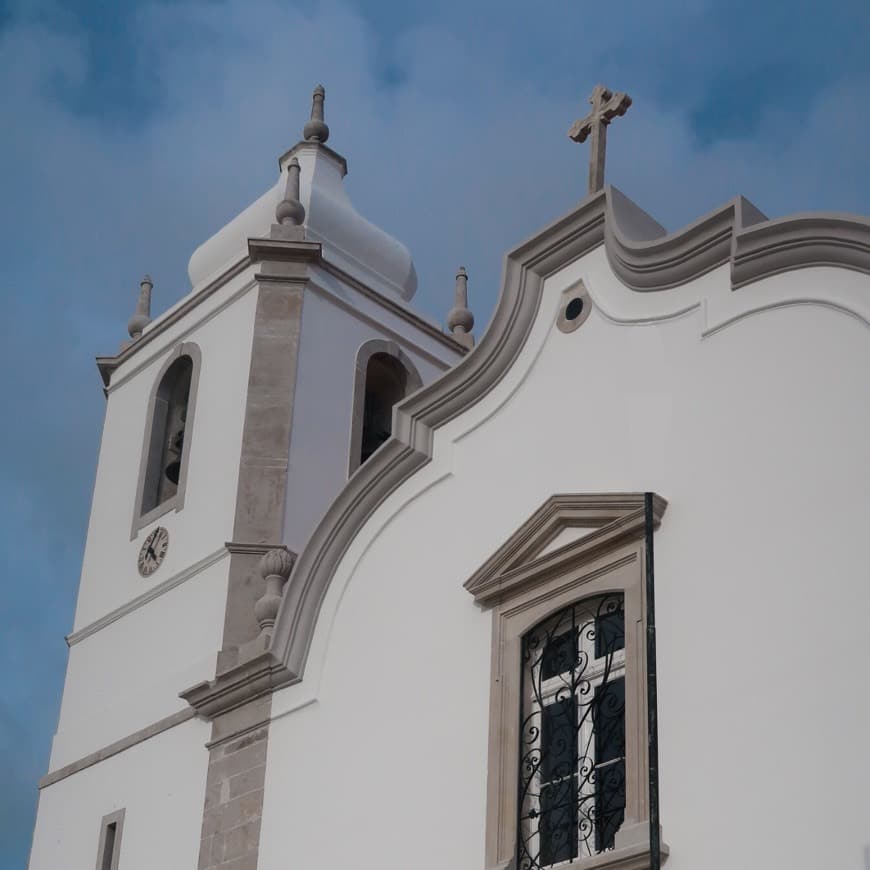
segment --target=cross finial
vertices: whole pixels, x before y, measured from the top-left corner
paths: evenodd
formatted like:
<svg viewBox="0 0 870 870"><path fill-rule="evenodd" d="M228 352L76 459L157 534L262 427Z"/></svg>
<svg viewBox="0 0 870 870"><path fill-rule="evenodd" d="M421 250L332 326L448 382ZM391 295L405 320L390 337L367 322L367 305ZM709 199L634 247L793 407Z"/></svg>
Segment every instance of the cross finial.
<svg viewBox="0 0 870 870"><path fill-rule="evenodd" d="M575 121L569 130L568 135L573 141L581 143L591 136L588 192L592 194L603 189L606 145L606 129L614 117L623 116L633 101L626 93L614 93L598 83L594 89L588 101L592 106L591 113L581 120Z"/></svg>

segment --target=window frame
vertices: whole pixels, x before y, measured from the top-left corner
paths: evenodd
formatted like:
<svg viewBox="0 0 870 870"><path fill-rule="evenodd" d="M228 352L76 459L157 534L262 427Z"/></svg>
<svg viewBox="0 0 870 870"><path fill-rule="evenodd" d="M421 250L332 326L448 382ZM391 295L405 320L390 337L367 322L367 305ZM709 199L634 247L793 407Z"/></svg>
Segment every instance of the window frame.
<svg viewBox="0 0 870 870"><path fill-rule="evenodd" d="M530 727L536 734L532 742L520 735L520 746L528 756L538 752L543 766L543 751L546 717L543 711L554 703L575 699L575 715L581 715L580 725L576 725L575 755L591 760L595 770L600 769L596 758L595 695L600 687L622 681L624 687L626 670L624 632L625 619L622 595L610 594L603 596L585 596L533 626L521 639L521 650L525 646L530 635L535 636L543 631L548 636L548 623L558 619L570 609L573 623L578 614L583 622L578 626L575 644L577 660L586 663L581 672L581 685L586 684L593 693L587 702L578 697L577 687L573 687L569 695L564 694L566 686L564 676L571 668L567 667L546 677L541 672L547 659L546 643L538 661L530 666L522 654L521 699L521 722L526 733L537 714L540 727ZM518 854L520 841L528 842L530 838L519 831L526 803L541 816L541 798L546 787L570 779L576 779L576 791L595 802L595 787L576 765L576 756L575 765L567 774L546 779L540 768L528 781L538 792L526 797L518 808L520 819L518 823ZM618 598L623 625L623 645L601 656L596 656L599 609L601 603ZM593 852L582 854L583 844L588 848L588 838L596 839L602 832L594 826L587 837L582 837L578 830L575 842L576 855L572 858L556 862L534 862L540 868L556 867L597 854ZM604 763L609 767L615 761L621 761L624 769L627 762L626 755ZM538 824L539 837L542 824ZM590 636L590 625L594 634Z"/></svg>
<svg viewBox="0 0 870 870"><path fill-rule="evenodd" d="M125 807L102 817L101 823L96 862L95 866L96 870L118 870L123 827L125 815ZM106 857L106 850L108 846L108 830L114 824L114 836L112 842L111 862L108 868L105 867Z"/></svg>
<svg viewBox="0 0 870 870"><path fill-rule="evenodd" d="M404 370L406 376L405 391L402 401L423 386L423 381L417 369L412 361L396 342L378 338L365 341L357 351L355 365L349 441L348 478L361 466L361 457L367 372L369 360L378 353L392 357Z"/></svg>
<svg viewBox="0 0 870 870"><path fill-rule="evenodd" d="M201 350L195 342L184 342L173 349L162 365L152 385L146 413L138 478L135 497L131 535L131 540L135 540L139 531L170 511L181 511L184 505L199 379L201 366ZM180 461L179 478L175 494L146 512L141 511L154 431L158 394L164 378L169 370L184 355L192 360L191 380L188 396L186 420L184 428L185 434Z"/></svg>
<svg viewBox="0 0 870 870"><path fill-rule="evenodd" d="M559 494L546 501L465 584L480 605L492 608L492 639L485 859L486 869L514 868L518 851L520 728L523 706L521 683L523 636L568 606L605 595L622 594L625 625L625 744L626 800L624 819L613 850L572 860L578 870L613 867L622 870L641 870L650 866L649 764L647 718L646 561L644 493L614 494ZM566 527L590 530L552 551L546 548ZM657 495L653 495L653 526L658 526L667 503ZM667 855L667 846L661 845L662 859Z"/></svg>

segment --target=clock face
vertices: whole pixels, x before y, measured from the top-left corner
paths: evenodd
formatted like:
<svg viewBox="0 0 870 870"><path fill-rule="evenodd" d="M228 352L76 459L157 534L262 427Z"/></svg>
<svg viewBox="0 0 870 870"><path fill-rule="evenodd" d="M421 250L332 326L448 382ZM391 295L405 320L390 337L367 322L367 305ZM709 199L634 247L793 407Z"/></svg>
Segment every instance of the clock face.
<svg viewBox="0 0 870 870"><path fill-rule="evenodd" d="M147 577L154 573L162 562L167 552L169 539L168 531L162 527L157 527L148 535L143 544L138 555L138 567L140 575Z"/></svg>

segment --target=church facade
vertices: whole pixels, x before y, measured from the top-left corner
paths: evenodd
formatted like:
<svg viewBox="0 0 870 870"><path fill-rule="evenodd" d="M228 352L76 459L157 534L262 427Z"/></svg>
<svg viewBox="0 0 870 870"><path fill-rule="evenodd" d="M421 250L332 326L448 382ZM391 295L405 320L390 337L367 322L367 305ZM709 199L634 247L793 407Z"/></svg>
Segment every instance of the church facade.
<svg viewBox="0 0 870 870"><path fill-rule="evenodd" d="M107 409L61 712L39 805L29 868L272 870L298 865L537 870L567 866L581 870L703 870L836 867L864 870L870 860L870 695L863 689L870 657L863 535L870 511L870 405L865 401L870 354L870 221L845 215L811 213L771 221L741 196L672 235L603 178L606 125L631 105L627 96L596 88L591 116L572 127L572 139L591 138L590 192L579 205L506 255L500 302L476 346L463 269L445 331L412 311L416 277L408 250L357 214L343 190L346 161L329 147L320 87L300 143L280 158L277 184L192 255L190 294L152 321L148 279L120 352L100 359Z"/></svg>

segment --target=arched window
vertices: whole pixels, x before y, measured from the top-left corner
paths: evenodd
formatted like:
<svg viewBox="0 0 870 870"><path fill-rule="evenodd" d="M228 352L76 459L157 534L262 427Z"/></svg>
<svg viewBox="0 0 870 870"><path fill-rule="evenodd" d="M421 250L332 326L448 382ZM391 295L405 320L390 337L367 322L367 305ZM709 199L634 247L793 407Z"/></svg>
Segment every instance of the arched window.
<svg viewBox="0 0 870 870"><path fill-rule="evenodd" d="M177 349L158 377L150 400L137 496L133 535L143 526L167 510L182 508L189 450L194 395L199 365L199 351L196 345L186 344Z"/></svg>
<svg viewBox="0 0 870 870"><path fill-rule="evenodd" d="M393 406L406 395L407 372L398 360L386 353L376 353L369 358L366 372L361 445L360 464L364 463L391 435Z"/></svg>
<svg viewBox="0 0 870 870"><path fill-rule="evenodd" d="M658 788L653 538L667 503L654 493L570 493L550 496L493 554L465 584L478 604L493 610L490 733L487 802L486 868L512 866L519 870L545 870L570 863L602 869L659 867L668 850L661 835Z"/></svg>
<svg viewBox="0 0 870 870"><path fill-rule="evenodd" d="M535 870L614 849L616 834L623 822L626 802L625 735L625 624L622 594L613 594L568 605L526 633L522 640L521 676L522 718L520 731L519 834L516 866L521 870Z"/></svg>
<svg viewBox="0 0 870 870"><path fill-rule="evenodd" d="M422 385L420 377L410 360L395 343L381 340L373 340L363 345L358 353L357 359L349 469L351 474L372 455L392 435L392 417L394 405Z"/></svg>

